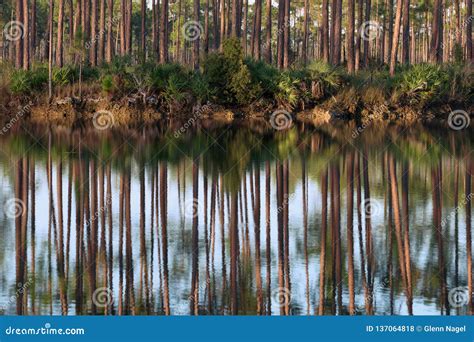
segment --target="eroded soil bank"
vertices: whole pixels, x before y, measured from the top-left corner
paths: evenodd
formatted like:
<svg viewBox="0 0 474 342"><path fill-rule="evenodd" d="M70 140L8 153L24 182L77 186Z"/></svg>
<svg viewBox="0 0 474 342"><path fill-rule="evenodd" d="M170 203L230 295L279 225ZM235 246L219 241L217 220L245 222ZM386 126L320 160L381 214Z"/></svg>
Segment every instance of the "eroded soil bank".
<svg viewBox="0 0 474 342"><path fill-rule="evenodd" d="M360 111L337 110L337 105L330 100L318 106L295 113L283 108L262 107L255 105L243 108L226 108L212 104L196 105L189 108L184 108L171 112L161 110L151 105L125 100L118 102L112 102L104 98L90 98L81 100L69 97L53 101L51 104L36 104L31 101L4 106L0 118L0 122L5 130L21 121L33 124L49 124L70 127L86 127L92 125L100 127L107 127L111 125L122 127L131 127L146 124L153 124L167 118L175 118L189 124L199 120L213 120L220 122L229 123L236 119L257 119L268 120L275 129L283 129L293 120L311 123L318 125L343 120L354 120L363 124L373 121L403 122L405 124L420 122L446 123L452 114L461 114L461 125L465 125L464 121L470 121L470 117L474 111L474 107L459 109L448 105L433 109L421 110L410 107L404 107L390 108L385 105L368 105Z"/></svg>

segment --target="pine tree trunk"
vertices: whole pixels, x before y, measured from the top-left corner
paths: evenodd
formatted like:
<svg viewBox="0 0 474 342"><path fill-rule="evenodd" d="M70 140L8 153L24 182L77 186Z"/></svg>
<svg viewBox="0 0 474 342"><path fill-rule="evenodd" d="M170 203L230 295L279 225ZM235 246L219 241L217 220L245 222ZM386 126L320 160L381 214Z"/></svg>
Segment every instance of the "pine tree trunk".
<svg viewBox="0 0 474 342"><path fill-rule="evenodd" d="M24 24L23 32L24 36L23 37L23 69L28 70L30 65L30 39L29 16L29 1L27 0L23 0L23 26Z"/></svg>
<svg viewBox="0 0 474 342"><path fill-rule="evenodd" d="M146 57L146 0L141 0L141 32L140 47L141 59L144 61Z"/></svg>
<svg viewBox="0 0 474 342"><path fill-rule="evenodd" d="M15 49L15 67L19 69L23 67L23 50L24 36L22 39L18 39L16 40ZM24 16L23 15L23 0L16 0L16 6L15 10L16 16L16 21L21 25L23 25Z"/></svg>
<svg viewBox="0 0 474 342"><path fill-rule="evenodd" d="M168 0L162 0L162 5L160 29L160 63L164 64L168 62L168 27L167 29L168 23Z"/></svg>
<svg viewBox="0 0 474 342"><path fill-rule="evenodd" d="M309 30L309 19L310 7L309 0L305 0L304 3L304 13L303 34L302 54L304 66L305 65L307 64L308 54L308 50Z"/></svg>
<svg viewBox="0 0 474 342"><path fill-rule="evenodd" d="M90 39L90 62L92 66L96 66L97 64L97 0L91 0L91 11L90 32L91 32Z"/></svg>
<svg viewBox="0 0 474 342"><path fill-rule="evenodd" d="M442 0L434 0L433 14L432 23L432 36L430 46L430 54L429 58L431 63L437 63L441 62L443 53L442 44L442 36L443 32L442 19Z"/></svg>
<svg viewBox="0 0 474 342"><path fill-rule="evenodd" d="M390 75L394 77L397 58L398 48L400 32L401 21L402 9L402 4L403 0L397 0L397 9L396 13L394 29L393 36L392 46L390 62Z"/></svg>
<svg viewBox="0 0 474 342"><path fill-rule="evenodd" d="M403 9L403 22L402 45L402 62L405 64L409 64L410 54L410 36L409 25L410 21L409 12L410 4L410 0L404 0Z"/></svg>
<svg viewBox="0 0 474 342"><path fill-rule="evenodd" d="M196 38L193 43L193 44L192 64L194 69L198 69L199 67L199 63L200 43L200 38L199 36L197 40ZM200 23L200 0L194 0L194 20L198 23Z"/></svg>
<svg viewBox="0 0 474 342"><path fill-rule="evenodd" d="M322 58L324 62L329 63L330 56L329 41L329 10L328 6L329 6L328 0L323 0L322 3L322 30L321 45L322 47L321 52Z"/></svg>
<svg viewBox="0 0 474 342"><path fill-rule="evenodd" d="M272 17L271 12L272 6L272 2L271 0L267 0L266 3L266 31L265 52L265 58L267 62L267 63L271 64L272 62L272 51L271 47L272 25Z"/></svg>
<svg viewBox="0 0 474 342"><path fill-rule="evenodd" d="M354 0L348 0L348 11L347 22L346 43L347 63L348 73L354 73L355 69L354 43L355 19L355 7Z"/></svg>
<svg viewBox="0 0 474 342"><path fill-rule="evenodd" d="M113 56L113 21L114 5L114 1L112 0L107 0L108 13L107 30L107 39L106 56L106 60L109 64L112 60Z"/></svg>
<svg viewBox="0 0 474 342"><path fill-rule="evenodd" d="M469 61L473 61L474 59L473 51L472 46L472 20L473 22L472 15L472 0L466 0L466 26L465 24L466 30L466 59Z"/></svg>
<svg viewBox="0 0 474 342"><path fill-rule="evenodd" d="M105 57L105 38L106 30L105 26L106 6L106 0L100 0L99 9L99 31L97 35L98 41L98 53L97 58L99 66L104 61Z"/></svg>

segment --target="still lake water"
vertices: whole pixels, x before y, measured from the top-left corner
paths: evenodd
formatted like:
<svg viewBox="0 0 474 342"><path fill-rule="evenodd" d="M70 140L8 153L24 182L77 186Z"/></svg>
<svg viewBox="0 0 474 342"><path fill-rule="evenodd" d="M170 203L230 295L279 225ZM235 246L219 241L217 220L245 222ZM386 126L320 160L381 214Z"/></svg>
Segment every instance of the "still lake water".
<svg viewBox="0 0 474 342"><path fill-rule="evenodd" d="M0 262L0 314L112 314L135 315L160 314L183 315L196 314L333 315L366 314L439 315L472 314L472 223L471 210L474 136L472 130L455 131L420 126L374 125L357 129L354 123L320 126L299 123L284 131L273 131L266 122L235 122L231 125L201 122L183 131L178 123L169 122L157 128L108 131L23 128L0 137Z"/></svg>

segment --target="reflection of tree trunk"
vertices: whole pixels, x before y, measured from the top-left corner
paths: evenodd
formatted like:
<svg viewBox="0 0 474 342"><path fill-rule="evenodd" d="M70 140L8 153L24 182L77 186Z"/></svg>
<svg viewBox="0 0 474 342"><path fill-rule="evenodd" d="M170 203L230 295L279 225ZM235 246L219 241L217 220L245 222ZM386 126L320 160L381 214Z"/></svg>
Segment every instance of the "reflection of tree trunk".
<svg viewBox="0 0 474 342"><path fill-rule="evenodd" d="M67 207L67 226L66 245L65 268L65 273L66 283L69 288L69 271L70 249L70 245L72 212L72 183L73 163L70 158L68 165L68 184Z"/></svg>
<svg viewBox="0 0 474 342"><path fill-rule="evenodd" d="M131 222L131 171L130 167L126 170L125 193L125 240L126 278L125 301L125 309L126 314L130 314L135 315L134 281L133 253L132 239L132 235L131 231L132 227Z"/></svg>
<svg viewBox="0 0 474 342"><path fill-rule="evenodd" d="M353 249L353 206L354 184L353 163L354 155L355 154L351 153L347 161L347 188L346 192L347 198L347 244L348 266L348 276L349 298L349 313L354 316L355 313L355 303L354 280L354 272Z"/></svg>
<svg viewBox="0 0 474 342"><path fill-rule="evenodd" d="M145 184L144 165L140 165L139 177L140 189L140 255L140 262L141 260L140 271L141 274L140 279L140 300L143 301L143 291L145 287L145 298L144 305L145 311L148 315L150 312L150 307L148 287L148 271L147 258L146 243L145 228L146 224L145 219Z"/></svg>
<svg viewBox="0 0 474 342"><path fill-rule="evenodd" d="M285 291L284 276L285 271L284 264L284 223L283 208L285 199L283 192L283 166L280 161L277 161L276 169L277 203L277 213L278 235L278 279L279 293ZM285 314L284 305L283 307L284 301L280 303L280 313L281 315Z"/></svg>
<svg viewBox="0 0 474 342"><path fill-rule="evenodd" d="M237 290L238 264L238 256L239 252L238 247L239 243L238 242L239 237L238 234L238 194L236 190L231 192L231 199L230 208L231 212L230 221L230 244L231 250L230 259L230 277L231 299L231 314L234 315L238 314Z"/></svg>
<svg viewBox="0 0 474 342"><path fill-rule="evenodd" d="M222 314L224 311L225 305L225 301L227 289L227 277L226 264L225 241L225 221L224 214L225 216L224 209L225 199L224 195L223 178L221 174L220 179L220 188L219 193L220 191L219 208L219 213L221 240L221 247L222 269Z"/></svg>
<svg viewBox="0 0 474 342"><path fill-rule="evenodd" d="M199 191L199 160L195 159L193 162L193 206L192 229L192 272L191 295L191 313L195 315L199 315L199 244L198 246L199 239L198 214L194 211L198 211Z"/></svg>
<svg viewBox="0 0 474 342"><path fill-rule="evenodd" d="M266 291L267 299L267 314L270 315L271 313L271 226L270 217L271 181L271 177L270 162L266 160L265 167L265 195L266 217L266 261L267 265L266 272L266 279L267 287Z"/></svg>
<svg viewBox="0 0 474 342"><path fill-rule="evenodd" d="M109 163L107 166L107 191L106 200L107 204L108 224L108 268L107 266L108 272L108 287L112 293L113 291L113 225L112 216L113 218L112 211L112 194L111 171L111 166ZM113 315L114 313L114 307L112 302L110 310Z"/></svg>
<svg viewBox="0 0 474 342"><path fill-rule="evenodd" d="M208 204L208 179L207 175L203 172L203 184L204 206L204 236L205 242L206 264L206 274L205 289L205 293L208 298L208 311L211 312L212 310L212 290L210 278L210 248L209 235Z"/></svg>
<svg viewBox="0 0 474 342"><path fill-rule="evenodd" d="M97 205L97 176L96 178L97 171L96 166L94 160L90 160L90 175L89 177L93 178L90 180L91 198L91 212L89 216L88 214L88 219L87 223L90 227L90 233L88 237L89 243L89 263L88 267L90 292L92 307L92 314L97 314L97 309L96 304L94 300L92 300L92 296L97 287L96 281L97 273L97 247L98 231L97 216L98 212Z"/></svg>
<svg viewBox="0 0 474 342"><path fill-rule="evenodd" d="M215 242L216 234L216 207L218 192L217 193L218 183L218 178L217 173L213 173L212 177L211 196L211 201L210 234L210 244L211 264L212 270L211 268L212 278L212 284L209 284L209 296L212 296L209 301L210 305L209 309L211 314L214 314L214 309L216 297L216 288L215 255L215 248L216 240Z"/></svg>
<svg viewBox="0 0 474 342"><path fill-rule="evenodd" d="M283 219L284 231L283 229L284 237L284 259L285 271L284 269L285 277L285 287L287 292L284 298L285 310L285 314L290 315L291 292L290 271L289 241L289 162L287 158L283 165Z"/></svg>
<svg viewBox="0 0 474 342"><path fill-rule="evenodd" d="M403 214L402 219L404 234L405 267L407 276L407 296L408 310L410 314L413 314L412 293L411 261L409 234L409 193L408 195L409 187L409 167L408 162L404 162L403 166L402 177L402 208Z"/></svg>
<svg viewBox="0 0 474 342"><path fill-rule="evenodd" d="M257 314L259 315L263 314L263 295L262 290L261 267L261 262L260 239L260 211L261 207L260 194L260 172L259 165L256 165L254 169L255 195L254 193L254 222L255 244L255 260L256 258L255 267L256 280L257 300ZM255 34L259 34L259 32Z"/></svg>
<svg viewBox="0 0 474 342"><path fill-rule="evenodd" d="M438 246L438 264L440 280L440 301L441 313L443 313L443 308L446 308L446 314L449 314L450 309L447 300L446 277L446 266L444 258L444 250L441 215L442 210L441 195L441 162L437 166L432 168L432 186L433 208L433 226L435 227Z"/></svg>
<svg viewBox="0 0 474 342"><path fill-rule="evenodd" d="M36 192L35 185L36 187L35 174L35 162L32 157L30 164L30 180L31 202L31 259L31 278L30 276L31 282L29 290L31 294L30 298L31 306L31 312L34 316L36 313L36 285L35 287L36 282L35 277L36 279L36 255L35 251L36 251L35 245L36 241Z"/></svg>
<svg viewBox="0 0 474 342"><path fill-rule="evenodd" d="M310 300L309 277L309 267L308 262L309 264L308 249L308 203L307 190L308 184L307 186L306 166L305 159L306 158L302 157L302 193L303 215L304 241L304 255L305 261L306 291L306 305L307 307L306 314L310 316ZM308 5L307 3L304 4Z"/></svg>
<svg viewBox="0 0 474 342"><path fill-rule="evenodd" d="M400 270L404 287L407 292L407 305L410 311L407 281L406 271L405 256L402 228L401 221L401 214L399 204L398 182L397 179L395 162L393 156L389 156L389 170L391 191L391 195L395 228L396 237L398 250L399 262Z"/></svg>
<svg viewBox="0 0 474 342"><path fill-rule="evenodd" d="M331 221L333 264L332 270L333 292L333 313L336 314L336 303L337 305L337 310L340 314L342 311L342 272L341 243L340 220L340 180L339 165L336 163L331 166Z"/></svg>
<svg viewBox="0 0 474 342"><path fill-rule="evenodd" d="M474 170L473 169L472 161L468 160L466 163L465 188L466 200L465 208L466 212L466 243L467 265L467 271L468 293L469 294L468 304L470 308L470 315L474 314L474 303L472 298L473 288L472 261L472 246L471 223L471 202L472 198L471 187L471 175Z"/></svg>
<svg viewBox="0 0 474 342"><path fill-rule="evenodd" d="M325 269L326 261L325 263L326 255L326 247L327 213L327 207L328 175L328 171L326 167L322 176L321 182L322 192L321 226L320 257L320 276L319 283L320 281L319 290L319 315L324 315L325 286L325 279L326 267Z"/></svg>
<svg viewBox="0 0 474 342"><path fill-rule="evenodd" d="M459 219L458 210L454 210L454 229L455 249L454 253L455 273L454 278L455 276L454 284L455 288L459 286ZM454 202L453 204L454 208L458 208L459 194L459 161L456 159L454 167ZM456 12L459 17L458 10Z"/></svg>
<svg viewBox="0 0 474 342"><path fill-rule="evenodd" d="M124 313L123 310L123 239L124 217L125 190L125 176L124 171L121 175L120 180L119 208L119 250L118 254L119 270L119 293L118 310L118 314L121 315Z"/></svg>
<svg viewBox="0 0 474 342"><path fill-rule="evenodd" d="M394 313L394 294L393 271L392 261L393 257L393 220L392 199L390 183L390 172L388 172L389 176L388 177L387 189L388 207L388 229L387 233L388 237L388 251L387 266L388 280L388 284L390 291L390 314L393 315ZM388 164L388 158L390 157L386 153L385 159Z"/></svg>
<svg viewBox="0 0 474 342"><path fill-rule="evenodd" d="M76 185L75 187L76 193L75 197L76 211L75 218L76 216L76 253L75 257L76 261L75 271L76 283L75 293L76 315L82 314L83 286L83 272L84 248L83 244L84 234L84 194L83 187L84 189L83 174L83 165L82 160L80 160L75 166L75 177L74 181ZM81 155L81 151L79 151L79 156Z"/></svg>
<svg viewBox="0 0 474 342"><path fill-rule="evenodd" d="M364 290L365 304L366 313L369 314L371 313L370 299L369 289L367 284L365 260L364 245L363 246L362 213L363 209L362 202L361 178L360 165L360 155L357 155L355 162L355 179L357 190L357 209L358 207L357 215L358 225L359 245L360 263L361 277Z"/></svg>
<svg viewBox="0 0 474 342"><path fill-rule="evenodd" d="M62 161L60 156L57 167L57 190L58 212L58 227L57 256L60 297L61 306L63 315L66 315L68 310L67 297L67 285L65 277L64 266L64 245L63 236L64 238L63 229L63 220L62 179Z"/></svg>
<svg viewBox="0 0 474 342"><path fill-rule="evenodd" d="M160 211L161 215L162 237L162 248L163 270L163 281L164 303L164 307L165 315L170 315L169 292L169 283L168 260L168 245L167 222L167 192L168 186L167 165L164 161L160 166Z"/></svg>
<svg viewBox="0 0 474 342"><path fill-rule="evenodd" d="M372 209L370 195L370 188L368 168L368 156L365 150L363 154L363 167L364 189L364 207L366 215L365 216L366 247L367 259L367 282L369 293L367 305L368 309L368 314L373 314L373 268L375 263L372 249L373 249L371 226L371 214Z"/></svg>
<svg viewBox="0 0 474 342"><path fill-rule="evenodd" d="M23 284L24 278L24 271L25 267L23 255L22 226L23 215L23 211L24 207L20 207L22 208L20 212L15 212L15 241L16 263L16 284ZM23 177L23 162L21 158L17 163L15 177L15 196L19 204L23 204ZM23 315L23 291L19 291L18 296L16 296L16 311L17 315Z"/></svg>

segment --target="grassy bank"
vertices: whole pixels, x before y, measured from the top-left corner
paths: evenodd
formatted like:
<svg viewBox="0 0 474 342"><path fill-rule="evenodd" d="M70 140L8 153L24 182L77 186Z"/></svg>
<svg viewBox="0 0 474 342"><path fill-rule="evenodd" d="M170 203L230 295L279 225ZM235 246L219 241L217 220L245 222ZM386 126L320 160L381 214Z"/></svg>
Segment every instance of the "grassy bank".
<svg viewBox="0 0 474 342"><path fill-rule="evenodd" d="M52 103L70 103L77 111L84 107L83 101L101 99L110 103L140 108L147 107L164 114L189 115L197 108L207 104L210 108L232 109L243 114L270 113L276 109L284 109L292 113L317 107L345 117L366 116L376 114L384 117L393 112L402 112L408 108L414 111L453 109L472 110L474 95L474 79L473 66L464 64L399 66L395 77L390 77L387 66L379 65L352 75L346 73L343 67L334 67L316 60L305 67L295 67L289 70L281 71L267 64L244 58L239 40L227 40L222 53L211 53L203 62L200 70L192 70L176 64L134 63L130 58L118 57L111 63L95 68L80 64L54 68L52 73L53 95ZM34 65L30 71L16 70L6 63L0 66L0 107L3 112L7 112L21 104L31 101L38 106L48 104L48 65Z"/></svg>

